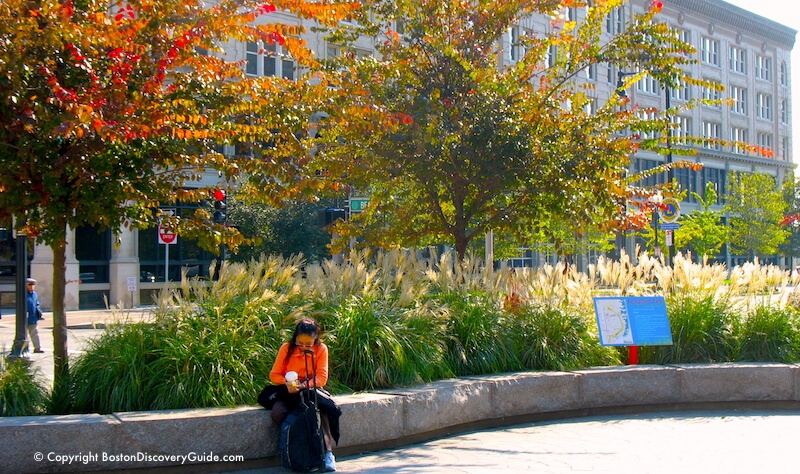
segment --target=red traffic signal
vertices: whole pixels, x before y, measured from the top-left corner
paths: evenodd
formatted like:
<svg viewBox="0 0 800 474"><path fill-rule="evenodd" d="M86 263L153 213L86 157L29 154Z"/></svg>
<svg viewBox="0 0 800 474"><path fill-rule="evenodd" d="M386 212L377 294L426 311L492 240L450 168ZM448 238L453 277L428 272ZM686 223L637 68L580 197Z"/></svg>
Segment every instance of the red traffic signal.
<svg viewBox="0 0 800 474"><path fill-rule="evenodd" d="M213 222L217 224L225 224L227 220L227 216L226 193L224 190L218 189L213 192L214 200L215 198L214 207Z"/></svg>

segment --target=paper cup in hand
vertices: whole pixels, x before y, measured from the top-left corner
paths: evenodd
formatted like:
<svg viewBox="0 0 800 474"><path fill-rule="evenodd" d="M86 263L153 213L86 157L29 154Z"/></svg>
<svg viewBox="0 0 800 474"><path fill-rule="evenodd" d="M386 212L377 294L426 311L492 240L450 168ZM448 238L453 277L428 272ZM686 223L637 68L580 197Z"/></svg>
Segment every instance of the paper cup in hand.
<svg viewBox="0 0 800 474"><path fill-rule="evenodd" d="M289 372L286 372L286 383L290 384L294 384L297 380L297 372L293 371Z"/></svg>

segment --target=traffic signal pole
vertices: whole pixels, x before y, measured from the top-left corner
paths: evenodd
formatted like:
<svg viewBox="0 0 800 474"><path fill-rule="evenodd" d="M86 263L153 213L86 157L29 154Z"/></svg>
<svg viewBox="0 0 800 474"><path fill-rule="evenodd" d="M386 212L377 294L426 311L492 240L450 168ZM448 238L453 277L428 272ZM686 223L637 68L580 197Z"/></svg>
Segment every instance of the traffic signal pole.
<svg viewBox="0 0 800 474"><path fill-rule="evenodd" d="M226 225L228 216L227 212L227 194L225 190L218 189L213 192L214 202L214 208L213 221L215 224ZM219 263L217 267L217 277L219 274L219 270L221 267L221 262L226 259L226 246L224 243L219 246Z"/></svg>
<svg viewBox="0 0 800 474"><path fill-rule="evenodd" d="M26 311L27 313L26 294L27 264L27 235L23 233L18 232L16 236L16 291L15 295L16 301L15 307L16 313L16 318L15 337L9 357L13 359L22 357L23 350L26 342Z"/></svg>

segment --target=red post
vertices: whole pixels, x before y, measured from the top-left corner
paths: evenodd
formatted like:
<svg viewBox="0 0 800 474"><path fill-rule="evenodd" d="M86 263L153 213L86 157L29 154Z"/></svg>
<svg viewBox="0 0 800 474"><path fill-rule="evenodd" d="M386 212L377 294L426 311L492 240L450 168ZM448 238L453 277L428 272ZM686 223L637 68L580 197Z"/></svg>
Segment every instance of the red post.
<svg viewBox="0 0 800 474"><path fill-rule="evenodd" d="M628 365L638 365L638 346L628 346Z"/></svg>

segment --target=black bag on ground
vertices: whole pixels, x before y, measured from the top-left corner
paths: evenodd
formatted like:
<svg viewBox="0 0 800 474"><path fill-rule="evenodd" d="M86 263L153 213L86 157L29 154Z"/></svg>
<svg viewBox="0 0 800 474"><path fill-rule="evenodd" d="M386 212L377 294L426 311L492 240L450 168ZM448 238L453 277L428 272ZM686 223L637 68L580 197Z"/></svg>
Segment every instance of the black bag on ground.
<svg viewBox="0 0 800 474"><path fill-rule="evenodd" d="M320 414L317 404L316 386L300 391L301 399L300 405L289 413L282 424L279 439L279 448L282 466L288 469L298 471L305 471L324 470L324 461L325 451L323 433L320 421ZM314 379L313 372L310 380ZM313 365L313 351L312 354L312 367Z"/></svg>

